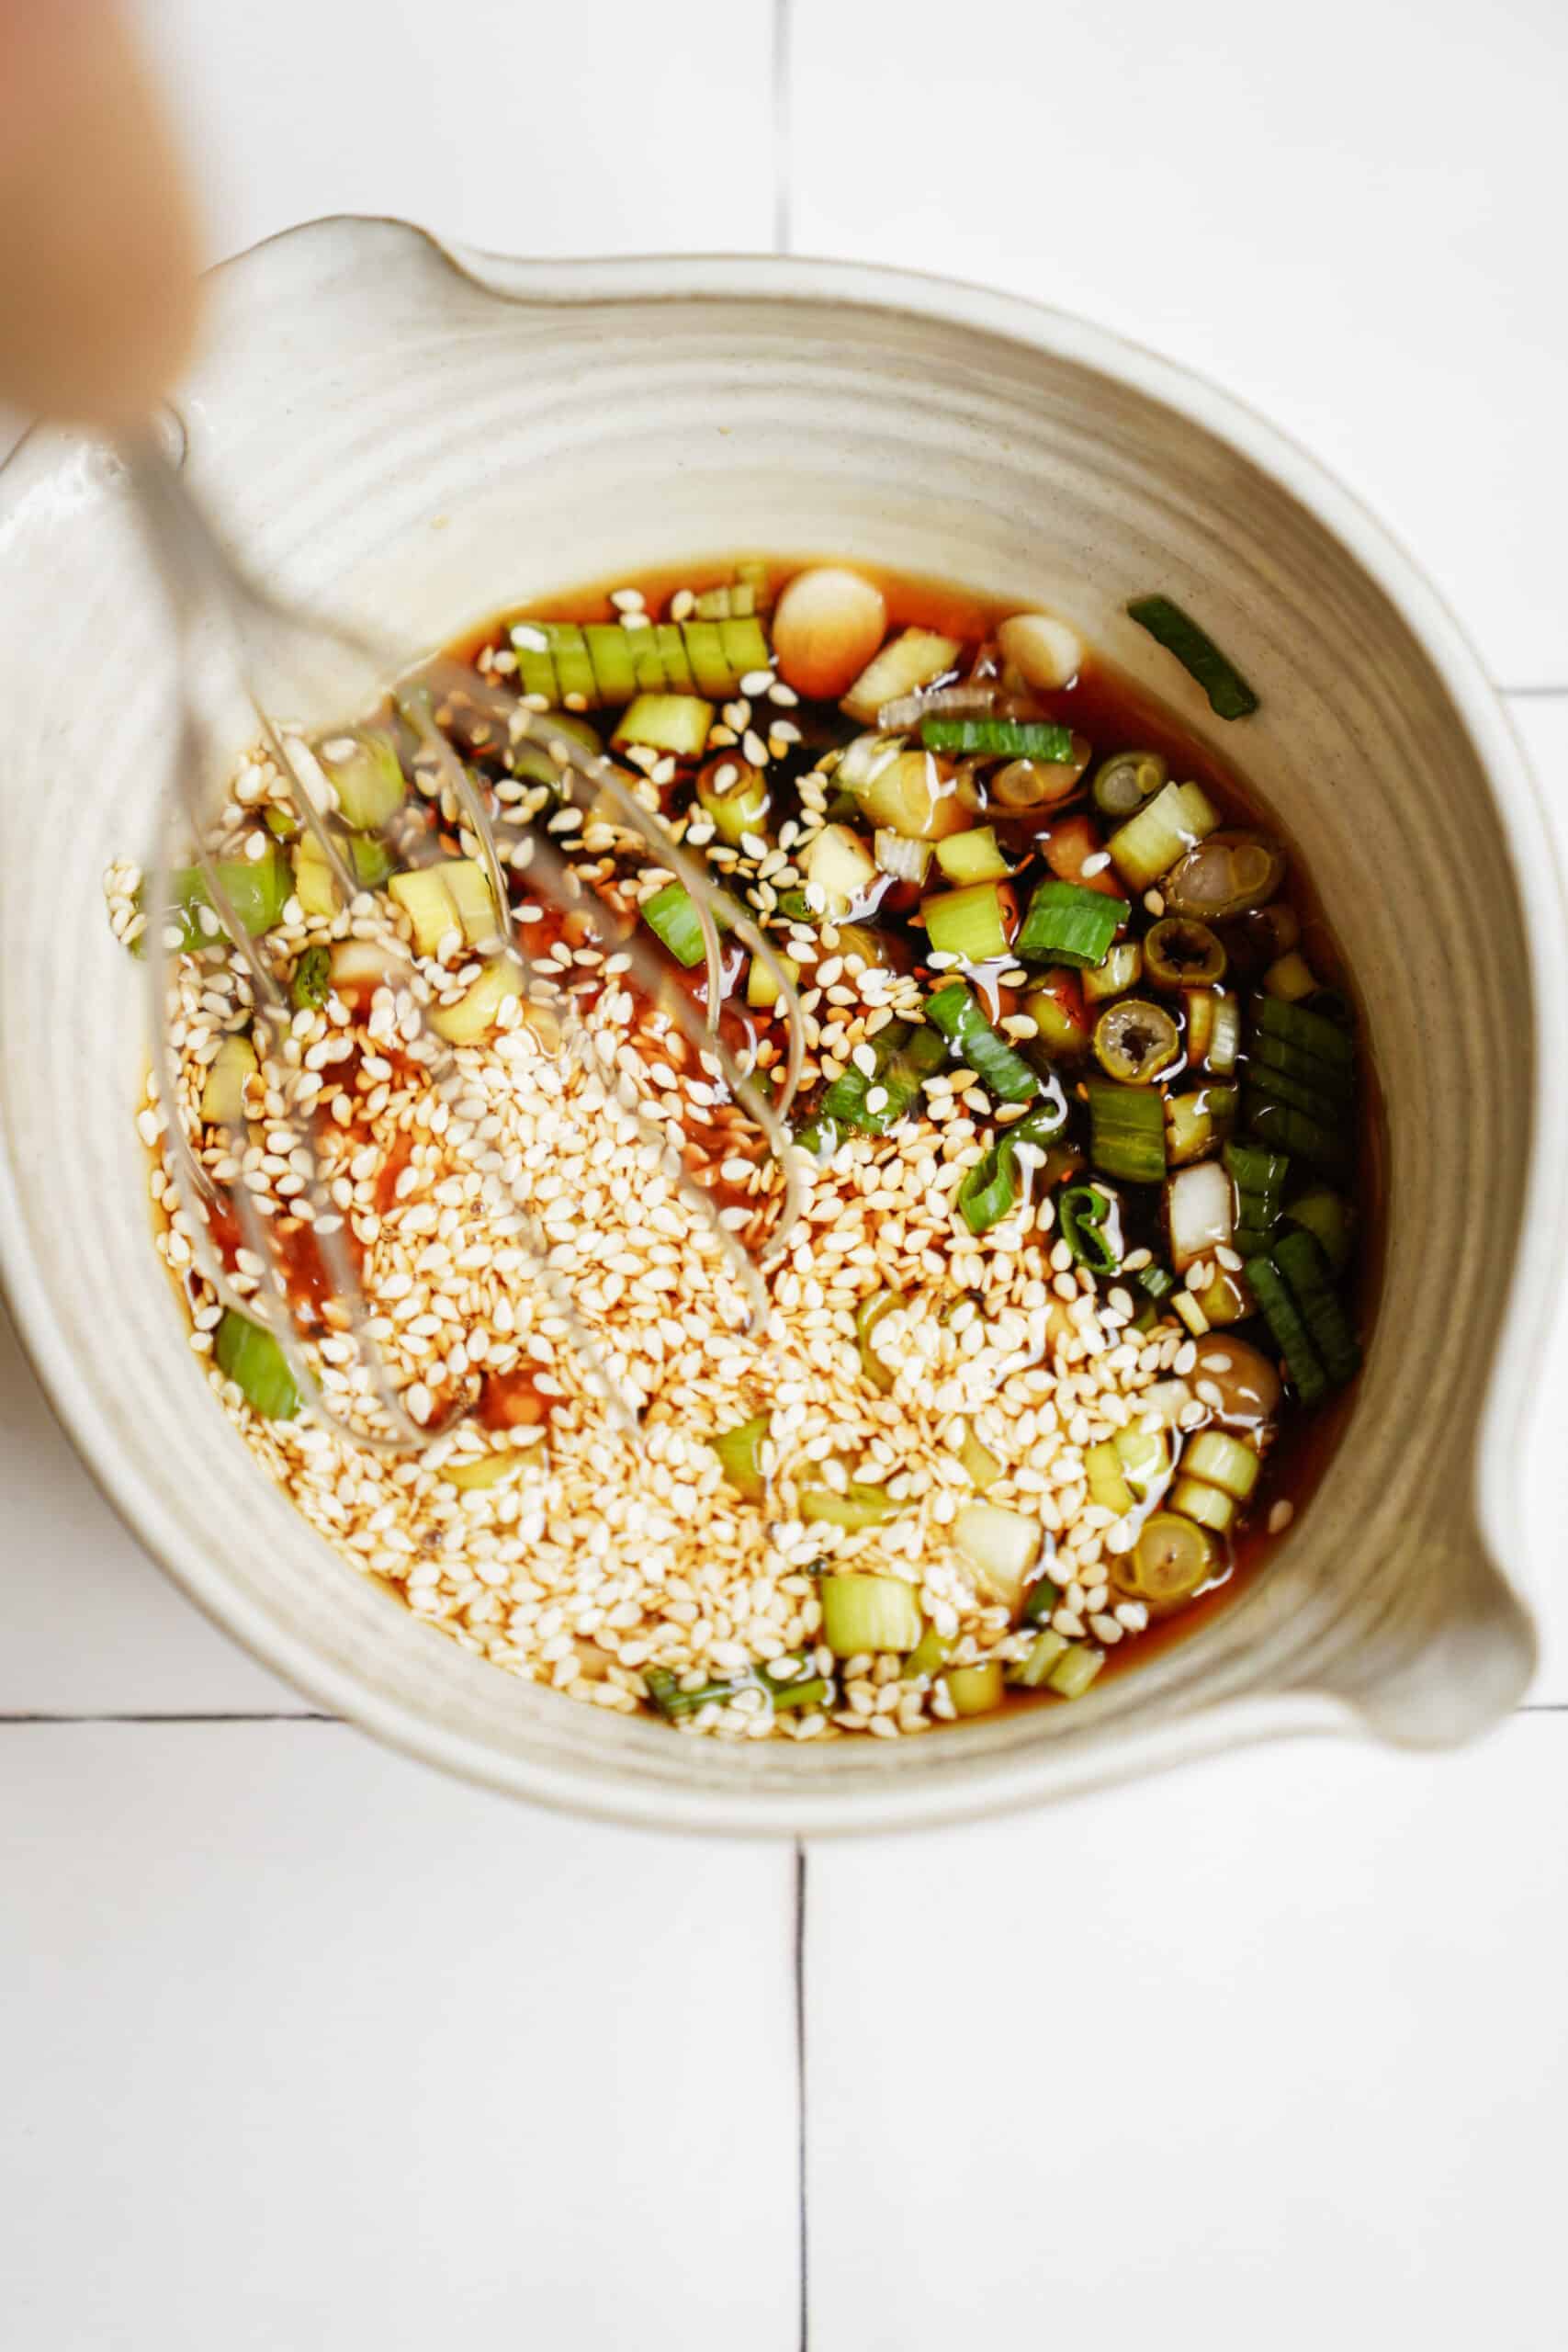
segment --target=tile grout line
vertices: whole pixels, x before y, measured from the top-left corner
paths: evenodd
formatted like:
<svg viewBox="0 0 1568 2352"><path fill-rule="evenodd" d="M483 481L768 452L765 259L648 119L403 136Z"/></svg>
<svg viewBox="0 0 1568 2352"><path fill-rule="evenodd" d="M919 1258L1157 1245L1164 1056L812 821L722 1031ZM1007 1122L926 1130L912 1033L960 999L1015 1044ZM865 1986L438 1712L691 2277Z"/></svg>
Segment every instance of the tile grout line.
<svg viewBox="0 0 1568 2352"><path fill-rule="evenodd" d="M772 30L772 110L773 161L773 249L780 255L790 254L792 231L791 17L793 0L773 0Z"/></svg>
<svg viewBox="0 0 1568 2352"><path fill-rule="evenodd" d="M795 1850L794 1958L795 2053L796 2057L799 2352L807 2352L809 2335L809 2261L807 2182L807 2086L806 1999L806 1959L807 1894L807 1849L803 1840L796 1840Z"/></svg>

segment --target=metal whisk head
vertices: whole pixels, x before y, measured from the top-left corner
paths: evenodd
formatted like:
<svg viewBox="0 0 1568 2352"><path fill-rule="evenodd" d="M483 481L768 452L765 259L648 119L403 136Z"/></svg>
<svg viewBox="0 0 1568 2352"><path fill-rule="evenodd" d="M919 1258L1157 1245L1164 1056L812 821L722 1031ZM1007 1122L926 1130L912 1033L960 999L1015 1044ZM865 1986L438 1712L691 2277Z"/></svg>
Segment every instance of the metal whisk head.
<svg viewBox="0 0 1568 2352"><path fill-rule="evenodd" d="M673 1022L745 1114L781 1176L767 1238L754 1257L622 1077L615 1098L687 1198L699 1206L746 1302L738 1319L762 1334L771 1310L759 1267L779 1250L799 1207L800 1176L784 1125L800 1075L804 1035L791 975L742 906L724 897L648 804L652 790L514 695L500 678L446 659L400 673L400 656L356 633L284 605L247 577L151 443L125 452L136 498L169 598L180 650L181 706L172 773L145 880L152 1066L175 1180L197 1267L220 1305L266 1326L316 1419L353 1442L385 1453L420 1450L447 1433L474 1400L459 1396L441 1418L416 1418L392 1383L377 1343L344 1216L323 1172L324 1090L303 1062L290 993L264 935L272 862L226 860L212 845L212 791L244 741L258 743L287 786L287 819L394 1001L399 1052L445 1104L446 1129L479 1170L488 1204L548 1293L572 1347L623 1428L634 1418L578 1314L527 1202L475 1139L462 1107L468 1086L414 955L370 883L389 873L452 867L450 842L488 888L461 910L463 932L496 999L519 998L525 1022L567 1054L591 1051L575 1001L559 976L532 957L511 905L508 875L525 874L528 899L550 902L604 938L646 998ZM329 1403L303 1349L309 1333L290 1297L262 1194L245 1180L243 1090L229 1151L202 1157L185 1125L170 1023L172 960L210 945L230 949L249 1001L267 1150L288 1164L293 1213L310 1227L322 1275L315 1310L327 1329L350 1342L365 1374L366 1408L351 1419ZM617 927L543 826L519 826L480 762L526 752L551 781L558 807L572 800L629 838L688 891L701 925L707 968L706 1013L676 986L632 923ZM722 923L764 965L776 983L789 1046L776 1092L742 1068L720 1030ZM227 1232L256 1287L238 1291L218 1241ZM309 724L322 707L361 714L350 724Z"/></svg>

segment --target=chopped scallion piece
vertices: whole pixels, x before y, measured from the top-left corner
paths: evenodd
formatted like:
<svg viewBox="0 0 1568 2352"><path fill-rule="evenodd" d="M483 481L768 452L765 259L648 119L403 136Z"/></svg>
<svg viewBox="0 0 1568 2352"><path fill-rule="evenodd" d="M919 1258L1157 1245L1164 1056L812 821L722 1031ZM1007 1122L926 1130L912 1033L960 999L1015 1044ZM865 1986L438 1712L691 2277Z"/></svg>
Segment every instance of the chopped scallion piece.
<svg viewBox="0 0 1568 2352"><path fill-rule="evenodd" d="M1289 1162L1285 1156L1234 1142L1225 1144L1222 1157L1236 1192L1236 1216L1233 1241L1245 1258L1258 1254L1268 1249L1278 1225Z"/></svg>
<svg viewBox="0 0 1568 2352"><path fill-rule="evenodd" d="M1159 1182L1166 1173L1164 1103L1157 1090L1147 1086L1124 1086L1107 1080L1087 1080L1090 1116L1090 1157L1095 1169L1103 1175L1127 1182Z"/></svg>
<svg viewBox="0 0 1568 2352"><path fill-rule="evenodd" d="M1044 1153L1060 1136L1067 1126L1068 1110L1059 1086L1053 1078L1049 1082L1046 1101L1003 1133L964 1178L955 1203L971 1231L979 1236L1011 1212L1018 1200L1018 1153L1021 1146L1028 1146Z"/></svg>
<svg viewBox="0 0 1568 2352"><path fill-rule="evenodd" d="M765 1500L769 1487L761 1455L769 1432L771 1417L763 1413L716 1434L708 1441L728 1484L745 1499L758 1504Z"/></svg>
<svg viewBox="0 0 1568 2352"><path fill-rule="evenodd" d="M1130 903L1072 882L1054 878L1036 886L1012 950L1021 962L1055 963L1079 968L1094 967L1103 962L1118 929L1130 918Z"/></svg>
<svg viewBox="0 0 1568 2352"><path fill-rule="evenodd" d="M1040 1634L1026 1658L1011 1669L1007 1679L1016 1687L1037 1689L1043 1687L1049 1673L1068 1649L1066 1637L1046 1628Z"/></svg>
<svg viewBox="0 0 1568 2352"><path fill-rule="evenodd" d="M1332 1283L1327 1261L1314 1235L1299 1226L1280 1238L1270 1255L1290 1287L1331 1382L1339 1386L1354 1376L1360 1361L1360 1349L1352 1327Z"/></svg>
<svg viewBox="0 0 1568 2352"><path fill-rule="evenodd" d="M855 1316L856 1337L862 1368L866 1377L880 1393L890 1394L895 1385L895 1372L875 1351L872 1340L877 1326L887 1314L908 1305L903 1293L884 1289L876 1292L860 1304Z"/></svg>
<svg viewBox="0 0 1568 2352"><path fill-rule="evenodd" d="M1085 1694L1105 1664L1105 1651L1088 1644L1070 1644L1066 1651L1049 1669L1045 1678L1046 1686L1065 1699L1075 1700Z"/></svg>
<svg viewBox="0 0 1568 2352"><path fill-rule="evenodd" d="M928 750L953 754L976 754L1003 758L1029 758L1065 764L1072 759L1072 729L1065 725L988 718L958 718L936 717L923 720L920 729L921 742Z"/></svg>
<svg viewBox="0 0 1568 2352"><path fill-rule="evenodd" d="M1354 1071L1356 1049L1353 1036L1341 1024L1305 1006L1261 995L1254 1000L1253 1010L1258 1026L1263 1033L1281 1038L1348 1077Z"/></svg>
<svg viewBox="0 0 1568 2352"><path fill-rule="evenodd" d="M955 885L970 885L1005 878L1010 869L998 842L994 829L987 826L954 833L936 843L935 857L943 875ZM921 847L930 855L929 844L910 845ZM878 852L878 864L884 863Z"/></svg>
<svg viewBox="0 0 1568 2352"><path fill-rule="evenodd" d="M1020 1613L1021 1624L1043 1624L1061 1603L1061 1588L1048 1573L1042 1573L1030 1586L1024 1595Z"/></svg>
<svg viewBox="0 0 1568 2352"><path fill-rule="evenodd" d="M1256 1086L1248 1088L1245 1104L1247 1130L1261 1144L1292 1157L1301 1158L1325 1178L1341 1181L1348 1171L1352 1158L1349 1138L1314 1115L1280 1102L1272 1094Z"/></svg>
<svg viewBox="0 0 1568 2352"><path fill-rule="evenodd" d="M966 964L980 964L1004 957L1009 952L1007 925L999 888L996 882L985 882L923 899L920 909L931 950Z"/></svg>
<svg viewBox="0 0 1568 2352"><path fill-rule="evenodd" d="M770 1696L775 1712L792 1712L825 1705L832 1695L832 1684L822 1676L803 1676L799 1670L804 1661L797 1657L765 1662L757 1666L757 1678Z"/></svg>
<svg viewBox="0 0 1568 2352"><path fill-rule="evenodd" d="M1334 1274L1342 1274L1350 1258L1354 1228L1354 1214L1348 1203L1340 1195L1320 1185L1311 1190L1288 1205L1283 1214L1289 1222L1301 1226L1315 1237Z"/></svg>
<svg viewBox="0 0 1568 2352"><path fill-rule="evenodd" d="M1042 1090L1042 1080L1029 1064L992 1028L974 991L960 980L945 984L928 999L924 1008L925 1019L942 1033L963 1066L975 1071L995 1099L1010 1103L1029 1102Z"/></svg>
<svg viewBox="0 0 1568 2352"><path fill-rule="evenodd" d="M800 1497L800 1516L804 1521L830 1523L851 1530L880 1524L897 1515L908 1506L892 1498L882 1485L851 1482L843 1493L826 1487L804 1490Z"/></svg>
<svg viewBox="0 0 1568 2352"><path fill-rule="evenodd" d="M296 1010L315 1010L326 1001L332 987L330 949L319 945L305 949L297 960L290 986L290 1000Z"/></svg>
<svg viewBox="0 0 1568 2352"><path fill-rule="evenodd" d="M946 1059L947 1045L940 1031L925 1023L913 1027L895 1022L872 1040L877 1066L872 1076L853 1065L826 1089L821 1099L818 1126L848 1127L871 1136L884 1134L910 1109L923 1083Z"/></svg>
<svg viewBox="0 0 1568 2352"><path fill-rule="evenodd" d="M237 1385L253 1409L265 1419L292 1419L300 1412L302 1398L280 1346L268 1329L230 1309L218 1327L214 1342L214 1358L220 1371Z"/></svg>
<svg viewBox="0 0 1568 2352"><path fill-rule="evenodd" d="M1057 1195L1057 1228L1077 1262L1101 1275L1118 1271L1122 1261L1120 1206L1113 1193L1098 1184L1087 1183L1066 1189Z"/></svg>
<svg viewBox="0 0 1568 2352"><path fill-rule="evenodd" d="M974 1716L993 1711L1002 1703L1004 1694L1002 1668L999 1661L988 1660L977 1664L947 1669L942 1679L957 1715L961 1717Z"/></svg>
<svg viewBox="0 0 1568 2352"><path fill-rule="evenodd" d="M253 937L267 931L278 922L294 886L292 869L280 850L273 848L259 859L240 858L216 861L216 876L243 930ZM223 940L223 932L212 905L200 867L176 870L169 876L170 901L163 920L173 947L186 953L208 949Z"/></svg>
<svg viewBox="0 0 1568 2352"><path fill-rule="evenodd" d="M823 1638L836 1657L846 1658L865 1653L911 1653L921 1639L921 1618L914 1588L898 1577L847 1573L825 1577L819 1586Z"/></svg>
<svg viewBox="0 0 1568 2352"><path fill-rule="evenodd" d="M1129 616L1179 661L1206 694L1211 707L1221 718L1234 720L1250 715L1259 707L1257 694L1199 625L1171 599L1158 594L1132 600L1126 607Z"/></svg>
<svg viewBox="0 0 1568 2352"><path fill-rule="evenodd" d="M705 953L698 909L682 885L671 882L660 889L643 903L639 910L642 918L683 967L692 968L703 961Z"/></svg>
<svg viewBox="0 0 1568 2352"><path fill-rule="evenodd" d="M1246 1261L1245 1273L1303 1404L1316 1405L1328 1391L1329 1380L1300 1312L1276 1264L1269 1256L1261 1255Z"/></svg>
<svg viewBox="0 0 1568 2352"><path fill-rule="evenodd" d="M1249 1498L1259 1475L1260 1462L1256 1449L1220 1430L1201 1430L1190 1439L1184 1450L1180 1466L1185 1476L1201 1480L1244 1503Z"/></svg>
<svg viewBox="0 0 1568 2352"><path fill-rule="evenodd" d="M961 1506L953 1523L953 1541L961 1556L998 1596L1013 1605L1021 1596L1027 1573L1039 1554L1043 1539L1042 1521L987 1502L973 1501Z"/></svg>
<svg viewBox="0 0 1568 2352"><path fill-rule="evenodd" d="M938 1673L945 1663L952 1647L951 1643L939 1635L931 1624L927 1623L917 1645L907 1660L901 1679L907 1680L928 1679Z"/></svg>

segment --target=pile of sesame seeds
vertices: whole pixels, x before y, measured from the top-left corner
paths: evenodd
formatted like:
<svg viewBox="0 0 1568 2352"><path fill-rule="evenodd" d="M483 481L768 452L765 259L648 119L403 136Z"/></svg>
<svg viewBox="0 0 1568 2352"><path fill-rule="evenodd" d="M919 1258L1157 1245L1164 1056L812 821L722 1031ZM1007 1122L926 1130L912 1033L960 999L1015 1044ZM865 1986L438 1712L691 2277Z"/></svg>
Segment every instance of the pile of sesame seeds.
<svg viewBox="0 0 1568 2352"><path fill-rule="evenodd" d="M570 1039L511 1001L489 1038L457 1049L461 1098L442 1097L407 1052L419 1021L402 989L374 978L296 1015L285 1048L290 1101L324 1108L330 1213L353 1237L375 1340L412 1418L431 1425L469 1397L481 1408L415 1458L373 1455L310 1420L263 1420L210 1360L220 1314L175 1186L164 1110L151 1087L138 1124L152 1153L158 1248L188 1300L192 1346L232 1424L322 1538L447 1636L515 1676L623 1713L647 1706L650 1668L691 1691L728 1680L734 1692L682 1716L680 1729L721 1737L911 1736L954 1713L942 1679L908 1679L897 1656L834 1659L821 1641L820 1574L854 1567L905 1578L953 1665L1021 1661L1037 1637L958 1554L952 1528L973 1487L962 1455L976 1442L1001 1465L986 1498L1039 1521L1061 1593L1054 1630L1112 1648L1147 1631L1147 1609L1114 1590L1109 1565L1131 1534L1089 1496L1087 1451L1128 1426L1164 1427L1196 1351L1179 1320L1138 1334L1129 1290L1100 1286L1053 1230L1053 1202L1029 1197L979 1238L955 1212L956 1193L1007 1116L963 1068L931 1079L919 1114L886 1138L850 1135L828 1164L806 1169L806 1208L765 1272L773 1319L757 1330L708 1219L677 1186L658 1139L725 1192L724 1222L763 1248L778 1217L781 1179L716 1071L628 982L628 959L567 923L540 959L577 1013ZM831 758L794 779L799 810L772 838L724 844L697 808L671 828L746 899L799 967L807 1086L876 1067L871 1041L922 1004L921 983L862 954L798 865L831 793ZM182 956L170 1010L179 1119L217 1182L242 1185L280 1237L314 1223L280 1080L265 1061L247 1088L248 1148L203 1132L197 1104L222 1040L252 1021L249 980L237 958ZM517 776L501 779L496 798L521 831L502 854L525 874L531 825L543 826L599 903L627 915L671 878L613 819ZM293 899L267 944L280 961L396 933L429 1003L456 1003L479 972L456 932L428 959L412 956L405 917L369 892L333 919L307 918ZM762 672L745 679L709 739L759 768L798 754L790 688ZM215 846L226 855L265 856L287 784L259 754L242 763ZM486 1174L499 1172L523 1201L600 1365L638 1423L624 1435ZM330 1404L363 1408L368 1375L329 1305L307 1352ZM728 1484L711 1439L765 1410L767 1502L743 1501ZM874 1481L900 1509L879 1525L850 1529L801 1517L802 1493ZM129 946L142 932L139 871L122 863L105 876L112 928ZM825 1708L776 1709L759 1665L831 1680ZM875 1327L886 1391L865 1379L856 1314L886 1293L901 1298ZM633 745L625 755L651 813L675 763ZM242 1296L259 1290L264 1266L239 1249L230 1276ZM812 920L789 923L779 900L798 889ZM551 910L524 899L517 921L545 924ZM511 655L488 648L478 663L504 676ZM1189 1427L1206 1417L1201 1397L1175 1408ZM1034 1034L1021 1013L1000 1024L1016 1040ZM754 1058L766 1070L780 1050L764 1037ZM454 805L439 812L471 854Z"/></svg>

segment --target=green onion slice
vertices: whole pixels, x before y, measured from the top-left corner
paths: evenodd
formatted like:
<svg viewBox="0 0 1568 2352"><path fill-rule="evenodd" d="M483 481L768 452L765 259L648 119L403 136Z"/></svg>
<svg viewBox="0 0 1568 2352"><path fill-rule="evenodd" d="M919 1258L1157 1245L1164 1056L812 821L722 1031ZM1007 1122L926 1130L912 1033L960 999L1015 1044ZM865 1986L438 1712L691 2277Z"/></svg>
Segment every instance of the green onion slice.
<svg viewBox="0 0 1568 2352"><path fill-rule="evenodd" d="M666 885L642 904L639 911L643 919L682 967L691 969L702 962L705 952L701 923L696 906L686 889L677 882Z"/></svg>
<svg viewBox="0 0 1568 2352"><path fill-rule="evenodd" d="M939 989L925 1003L925 1019L942 1033L963 1066L974 1069L995 1099L1008 1102L1030 1102L1041 1090L1042 1081L1034 1070L992 1027L973 990L961 981L953 981Z"/></svg>
<svg viewBox="0 0 1568 2352"><path fill-rule="evenodd" d="M1203 690L1213 711L1222 718L1231 721L1249 715L1259 707L1258 695L1232 663L1196 622L1170 599L1160 594L1134 599L1125 606L1129 616L1177 659Z"/></svg>
<svg viewBox="0 0 1568 2352"><path fill-rule="evenodd" d="M1275 1261L1265 1254L1246 1261L1245 1274L1302 1401L1308 1406L1318 1403L1328 1391L1329 1380L1301 1314Z"/></svg>
<svg viewBox="0 0 1568 2352"><path fill-rule="evenodd" d="M744 1498L758 1504L765 1500L769 1483L761 1462L761 1450L770 1430L770 1416L761 1414L720 1432L708 1441L730 1486Z"/></svg>
<svg viewBox="0 0 1568 2352"><path fill-rule="evenodd" d="M1104 959L1119 928L1130 919L1131 903L1072 882L1054 879L1041 883L1033 893L1012 949L1020 961L1060 964L1077 968L1097 967Z"/></svg>
<svg viewBox="0 0 1568 2352"><path fill-rule="evenodd" d="M1062 764L1072 759L1073 729L1063 725L999 719L932 718L921 722L920 740L926 749L942 752L1012 758L1024 757Z"/></svg>
<svg viewBox="0 0 1568 2352"><path fill-rule="evenodd" d="M1059 1083L1054 1076L1044 1081L1046 1100L1022 1119L1002 1132L982 1159L964 1175L955 1204L972 1233L981 1235L1012 1211L1019 1198L1018 1159L1020 1146L1031 1146L1043 1154L1061 1136L1068 1124L1068 1107Z"/></svg>
<svg viewBox="0 0 1568 2352"><path fill-rule="evenodd" d="M1112 1192L1091 1182L1067 1188L1057 1194L1057 1227L1077 1262L1098 1274L1111 1274L1120 1268L1122 1254L1120 1204Z"/></svg>
<svg viewBox="0 0 1568 2352"><path fill-rule="evenodd" d="M1122 1182L1161 1182L1166 1171L1165 1113L1162 1096L1154 1087L1120 1085L1105 1079L1086 1081L1090 1113L1090 1159L1098 1172Z"/></svg>
<svg viewBox="0 0 1568 2352"><path fill-rule="evenodd" d="M214 1356L220 1369L237 1385L254 1411L265 1419L292 1419L300 1412L302 1398L280 1346L269 1329L230 1309L225 1313L215 1335Z"/></svg>

